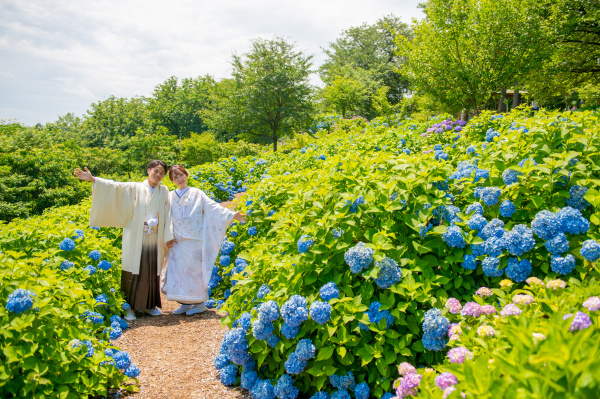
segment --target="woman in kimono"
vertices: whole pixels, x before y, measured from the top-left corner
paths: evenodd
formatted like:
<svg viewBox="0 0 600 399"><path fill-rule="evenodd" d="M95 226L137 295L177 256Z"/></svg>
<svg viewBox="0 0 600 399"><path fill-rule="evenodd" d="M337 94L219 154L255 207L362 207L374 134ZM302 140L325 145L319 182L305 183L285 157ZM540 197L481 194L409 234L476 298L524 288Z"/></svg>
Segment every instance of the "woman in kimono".
<svg viewBox="0 0 600 399"><path fill-rule="evenodd" d="M202 191L187 185L189 173L182 165L173 165L169 171L169 178L179 187L170 193L171 207L171 219L173 224L174 242L168 254L168 261L163 289L168 300L178 301L182 305L172 313L190 315L206 311L204 303L208 298L208 285L217 256L229 225L235 220L245 222L245 215L231 211L212 200Z"/></svg>
<svg viewBox="0 0 600 399"><path fill-rule="evenodd" d="M90 226L123 228L121 287L130 306L125 317L126 320L135 320L135 311L145 312L153 316L161 316L160 277L167 251L173 244L173 237L169 196L168 189L160 184L167 171L166 162L155 160L147 164L148 178L142 182L123 183L92 176L88 169L75 169L74 174L80 180L92 182L92 205L90 215Z"/></svg>

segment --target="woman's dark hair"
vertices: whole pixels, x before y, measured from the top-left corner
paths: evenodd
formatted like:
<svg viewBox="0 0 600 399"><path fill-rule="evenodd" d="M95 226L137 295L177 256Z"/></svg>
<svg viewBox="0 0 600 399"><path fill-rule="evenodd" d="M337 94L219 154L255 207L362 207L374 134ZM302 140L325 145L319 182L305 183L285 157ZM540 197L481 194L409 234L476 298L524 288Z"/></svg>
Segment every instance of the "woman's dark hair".
<svg viewBox="0 0 600 399"><path fill-rule="evenodd" d="M165 172L165 174L168 173L168 169L167 165L164 161L158 160L151 160L147 165L147 170L152 169L157 166L162 166Z"/></svg>
<svg viewBox="0 0 600 399"><path fill-rule="evenodd" d="M189 176L189 173L186 168L181 165L173 165L169 170L168 174L171 181L173 181L175 172L178 171L186 175L187 176Z"/></svg>

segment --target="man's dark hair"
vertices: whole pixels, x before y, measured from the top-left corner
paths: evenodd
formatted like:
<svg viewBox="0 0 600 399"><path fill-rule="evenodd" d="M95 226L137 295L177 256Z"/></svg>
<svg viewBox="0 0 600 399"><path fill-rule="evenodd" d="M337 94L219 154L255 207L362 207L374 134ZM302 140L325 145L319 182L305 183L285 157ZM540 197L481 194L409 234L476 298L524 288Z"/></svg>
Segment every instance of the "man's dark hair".
<svg viewBox="0 0 600 399"><path fill-rule="evenodd" d="M157 166L159 165L162 166L166 174L168 173L168 169L167 165L164 161L158 160L151 160L147 165L147 170L152 169Z"/></svg>

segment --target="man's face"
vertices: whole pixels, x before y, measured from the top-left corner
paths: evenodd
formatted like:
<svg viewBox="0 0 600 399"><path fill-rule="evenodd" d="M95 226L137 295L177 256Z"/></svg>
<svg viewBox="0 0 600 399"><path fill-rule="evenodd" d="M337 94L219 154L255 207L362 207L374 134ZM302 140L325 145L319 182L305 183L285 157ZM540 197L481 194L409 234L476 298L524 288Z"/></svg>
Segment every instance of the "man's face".
<svg viewBox="0 0 600 399"><path fill-rule="evenodd" d="M151 185L155 186L159 184L161 182L165 175L165 171L163 167L161 165L157 165L157 166L147 170L148 175L148 179L151 184Z"/></svg>

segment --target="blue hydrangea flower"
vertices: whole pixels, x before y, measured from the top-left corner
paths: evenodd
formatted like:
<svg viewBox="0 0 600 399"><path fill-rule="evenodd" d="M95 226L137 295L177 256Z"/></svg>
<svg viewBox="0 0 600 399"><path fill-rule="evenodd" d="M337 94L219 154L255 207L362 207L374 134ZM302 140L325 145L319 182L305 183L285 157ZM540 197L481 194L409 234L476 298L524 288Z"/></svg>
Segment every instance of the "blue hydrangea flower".
<svg viewBox="0 0 600 399"><path fill-rule="evenodd" d="M299 392L298 388L293 386L293 381L292 377L288 374L283 374L279 379L276 384L274 388L274 392L276 396L280 399L296 399Z"/></svg>
<svg viewBox="0 0 600 399"><path fill-rule="evenodd" d="M467 254L463 257L462 267L468 270L475 270L477 266L476 256Z"/></svg>
<svg viewBox="0 0 600 399"><path fill-rule="evenodd" d="M507 169L502 173L502 178L504 182L507 186L517 183L519 181L519 177L518 177L521 173L516 171L512 169Z"/></svg>
<svg viewBox="0 0 600 399"><path fill-rule="evenodd" d="M332 228L332 234L333 238L337 239L341 237L344 233L345 232L341 229Z"/></svg>
<svg viewBox="0 0 600 399"><path fill-rule="evenodd" d="M281 333L288 339L294 339L299 332L300 328L300 326L293 326L286 322L284 322L281 328Z"/></svg>
<svg viewBox="0 0 600 399"><path fill-rule="evenodd" d="M254 370L247 370L245 368L241 375L241 387L244 389L251 390L257 382L258 378L257 372Z"/></svg>
<svg viewBox="0 0 600 399"><path fill-rule="evenodd" d="M122 330L122 331L127 330L125 329L129 328L129 326L127 322L125 321L127 320L121 319L119 322L120 326Z"/></svg>
<svg viewBox="0 0 600 399"><path fill-rule="evenodd" d="M500 256L503 250L505 249L506 243L503 238L499 238L492 236L485 241L485 248L486 254L492 257L496 257Z"/></svg>
<svg viewBox="0 0 600 399"><path fill-rule="evenodd" d="M584 197L585 193L587 192L588 188L577 185L571 187L569 192L570 196L567 200L567 204L572 207L576 209L581 211L591 205Z"/></svg>
<svg viewBox="0 0 600 399"><path fill-rule="evenodd" d="M304 253L308 251L314 244L314 239L313 239L308 235L302 235L300 239L298 240L297 245L298 250L300 253Z"/></svg>
<svg viewBox="0 0 600 399"><path fill-rule="evenodd" d="M374 263L378 270L378 274L375 280L376 285L381 289L385 289L389 288L395 284L400 281L402 275L401 273L401 269L395 261L391 258L385 257L382 261Z"/></svg>
<svg viewBox="0 0 600 399"><path fill-rule="evenodd" d="M257 234L257 230L255 226L253 226L248 229L248 234L252 236L258 235Z"/></svg>
<svg viewBox="0 0 600 399"><path fill-rule="evenodd" d="M476 187L474 190L473 196L476 198L480 198L481 194L482 190L483 192L484 187Z"/></svg>
<svg viewBox="0 0 600 399"><path fill-rule="evenodd" d="M319 391L315 393L310 399L330 399L330 397L328 393L324 391Z"/></svg>
<svg viewBox="0 0 600 399"><path fill-rule="evenodd" d="M307 362L301 360L296 352L291 352L284 364L285 369L288 374L298 374L305 370L306 365L307 367Z"/></svg>
<svg viewBox="0 0 600 399"><path fill-rule="evenodd" d="M482 268L485 275L489 277L501 277L504 273L504 269L498 269L500 262L498 258L488 256L483 260L482 264Z"/></svg>
<svg viewBox="0 0 600 399"><path fill-rule="evenodd" d="M109 261L105 260L99 261L98 268L105 271L109 270L112 266L112 265Z"/></svg>
<svg viewBox="0 0 600 399"><path fill-rule="evenodd" d="M522 282L526 280L530 275L532 271L532 265L530 261L526 259L519 260L513 257L510 257L505 271L506 275L512 280L516 282Z"/></svg>
<svg viewBox="0 0 600 399"><path fill-rule="evenodd" d="M130 355L127 352L119 350L112 353L111 357L113 358L118 369L123 370L125 370L130 367L131 363Z"/></svg>
<svg viewBox="0 0 600 399"><path fill-rule="evenodd" d="M262 304L261 304L258 310L259 318L266 322L273 322L279 318L279 308L276 302L272 300L270 300Z"/></svg>
<svg viewBox="0 0 600 399"><path fill-rule="evenodd" d="M485 243L481 243L483 244L470 244L470 247L474 256L476 257L485 255L486 254L485 249Z"/></svg>
<svg viewBox="0 0 600 399"><path fill-rule="evenodd" d="M213 299L207 299L209 300L205 301L205 306L209 309L213 309L215 306L215 300Z"/></svg>
<svg viewBox="0 0 600 399"><path fill-rule="evenodd" d="M440 144L435 144L434 149L436 151L441 151L442 149L442 145Z"/></svg>
<svg viewBox="0 0 600 399"><path fill-rule="evenodd" d="M273 323L259 318L260 319L253 321L252 326L253 334L255 338L261 340L265 340L269 338L272 334L274 328Z"/></svg>
<svg viewBox="0 0 600 399"><path fill-rule="evenodd" d="M495 138L500 136L499 132L496 131L491 128L489 129L488 129L486 133L485 140L488 142L493 142Z"/></svg>
<svg viewBox="0 0 600 399"><path fill-rule="evenodd" d="M84 234L83 230L79 229L76 229L75 232L76 235L71 237L73 239L80 239L84 240L85 237Z"/></svg>
<svg viewBox="0 0 600 399"><path fill-rule="evenodd" d="M220 309L224 303L225 301L221 299L219 299L216 304L216 309Z"/></svg>
<svg viewBox="0 0 600 399"><path fill-rule="evenodd" d="M347 265L350 266L351 273L357 273L364 269L368 268L372 262L373 258L373 249L366 247L364 243L360 242L355 246L346 251L344 258Z"/></svg>
<svg viewBox="0 0 600 399"><path fill-rule="evenodd" d="M441 315L441 310L434 308L429 310L425 313L422 327L424 335L422 341L426 350L439 351L443 350L448 342L447 335L450 325L449 320Z"/></svg>
<svg viewBox="0 0 600 399"><path fill-rule="evenodd" d="M69 261L65 260L66 261L62 261L60 265L60 270L65 271L69 269L74 266L74 262Z"/></svg>
<svg viewBox="0 0 600 399"><path fill-rule="evenodd" d="M495 187L486 187L481 190L480 196L485 205L490 206L492 206L498 203L499 198L501 194L501 190L499 188Z"/></svg>
<svg viewBox="0 0 600 399"><path fill-rule="evenodd" d="M347 374L339 377L336 373L330 376L330 382L333 387L342 390L354 390L355 386L356 386L354 377L351 372L347 372Z"/></svg>
<svg viewBox="0 0 600 399"><path fill-rule="evenodd" d="M351 213L354 213L358 211L358 206L366 203L363 196L361 195L353 202L352 202L349 200L346 201L348 205L349 203L350 208L349 209Z"/></svg>
<svg viewBox="0 0 600 399"><path fill-rule="evenodd" d="M533 165L537 166L537 162L532 158L525 158L518 163L519 167L524 167L525 163L528 161L530 161Z"/></svg>
<svg viewBox="0 0 600 399"><path fill-rule="evenodd" d="M391 313L389 310L379 310L382 305L379 301L375 301L370 304L367 314L370 322L375 324L379 324L382 319L386 319L386 329L389 329L395 321L395 317ZM366 325L363 329L367 330L369 329Z"/></svg>
<svg viewBox="0 0 600 399"><path fill-rule="evenodd" d="M248 353L248 342L246 336L246 331L240 327L234 328L225 333L223 343L227 349L226 355L227 355L232 363L243 366L252 361L252 357Z"/></svg>
<svg viewBox="0 0 600 399"><path fill-rule="evenodd" d="M568 251L569 247L569 243L564 233L560 232L553 238L545 242L545 246L548 251L554 255L558 255L562 254L567 251Z"/></svg>
<svg viewBox="0 0 600 399"><path fill-rule="evenodd" d="M221 247L221 255L228 255L234 250L235 246L235 245L233 242L229 241L224 241Z"/></svg>
<svg viewBox="0 0 600 399"><path fill-rule="evenodd" d="M236 321L236 325L238 325L243 328L246 332L250 329L251 325L251 314L248 312L244 312Z"/></svg>
<svg viewBox="0 0 600 399"><path fill-rule="evenodd" d="M596 262L600 257L600 245L596 240L591 239L584 242L580 251L580 253L584 258L590 262Z"/></svg>
<svg viewBox="0 0 600 399"><path fill-rule="evenodd" d="M502 238L506 232L504 228L504 223L502 220L495 218L490 221L480 232L479 236L483 239L486 240L489 238L494 236L498 238Z"/></svg>
<svg viewBox="0 0 600 399"><path fill-rule="evenodd" d="M71 251L75 249L75 242L70 238L66 238L59 244L59 248L64 251Z"/></svg>
<svg viewBox="0 0 600 399"><path fill-rule="evenodd" d="M101 257L101 255L100 251L96 250L94 250L90 252L89 255L90 258L95 261L99 261Z"/></svg>
<svg viewBox="0 0 600 399"><path fill-rule="evenodd" d="M123 302L122 309L125 311L130 310L128 309L132 309L131 308L129 304L125 302L124 304Z"/></svg>
<svg viewBox="0 0 600 399"><path fill-rule="evenodd" d="M535 247L535 241L533 237L533 232L526 225L522 224L516 226L509 232L503 235L503 238L505 243L505 247L512 255L517 256L521 256Z"/></svg>
<svg viewBox="0 0 600 399"><path fill-rule="evenodd" d="M228 255L222 255L221 257L220 255L220 260L219 262L221 266L229 266L229 265L231 262L230 256Z"/></svg>
<svg viewBox="0 0 600 399"><path fill-rule="evenodd" d="M267 216L269 217L275 214L276 211L273 209L269 211Z"/></svg>
<svg viewBox="0 0 600 399"><path fill-rule="evenodd" d="M580 211L574 208L568 206L563 208L557 213L557 217L560 224L560 229L563 233L570 234L579 234L586 233L589 229L590 225L588 220L583 217Z"/></svg>
<svg viewBox="0 0 600 399"><path fill-rule="evenodd" d="M234 231L231 231L230 234L232 237L236 237L238 236L238 232Z"/></svg>
<svg viewBox="0 0 600 399"><path fill-rule="evenodd" d="M323 285L319 291L319 295L324 301L328 301L334 298L339 298L340 294L340 293L335 282L330 282L324 285Z"/></svg>
<svg viewBox="0 0 600 399"><path fill-rule="evenodd" d="M6 306L5 306L8 311L14 313L19 314L24 312L30 310L33 304L33 296L37 296L33 292L19 288L15 290L8 296Z"/></svg>
<svg viewBox="0 0 600 399"><path fill-rule="evenodd" d="M331 307L327 302L316 301L311 304L310 309L310 317L314 320L319 324L323 324L327 323L330 317L331 313Z"/></svg>
<svg viewBox="0 0 600 399"><path fill-rule="evenodd" d="M467 225L473 230L480 230L484 228L487 224L488 223L486 219L480 214L476 213L467 221Z"/></svg>
<svg viewBox="0 0 600 399"><path fill-rule="evenodd" d="M107 304L108 300L108 297L104 294L100 294L96 296L95 299L98 305L98 303L104 304Z"/></svg>
<svg viewBox="0 0 600 399"><path fill-rule="evenodd" d="M391 393L387 392L385 393L384 393L382 397L379 399L394 399L394 395Z"/></svg>
<svg viewBox="0 0 600 399"><path fill-rule="evenodd" d="M258 379L253 387L250 391L250 393L253 399L275 399L274 388L271 382L267 380Z"/></svg>
<svg viewBox="0 0 600 399"><path fill-rule="evenodd" d="M356 385L355 390L355 398L358 399L369 399L370 390L369 387L366 382L362 382L362 383Z"/></svg>
<svg viewBox="0 0 600 399"><path fill-rule="evenodd" d="M558 234L559 230L559 220L555 214L547 210L543 210L537 214L531 224L532 229L535 234L539 237L544 240L548 240L554 238Z"/></svg>
<svg viewBox="0 0 600 399"><path fill-rule="evenodd" d="M332 394L330 398L333 399L351 399L351 397L347 390L339 389L341 390L336 391Z"/></svg>
<svg viewBox="0 0 600 399"><path fill-rule="evenodd" d="M94 266L90 265L88 265L82 270L89 272L89 275L93 275L96 271L97 270Z"/></svg>
<svg viewBox="0 0 600 399"><path fill-rule="evenodd" d="M237 376L238 370L236 366L232 364L230 364L220 370L221 383L226 386L233 386L237 380Z"/></svg>
<svg viewBox="0 0 600 399"><path fill-rule="evenodd" d="M499 210L500 210L500 214L502 217L506 217L508 218L512 217L512 216L516 210L516 208L514 204L509 200L506 200L501 203Z"/></svg>
<svg viewBox="0 0 600 399"><path fill-rule="evenodd" d="M276 348L275 347L280 341L279 337L278 337L275 335L271 335L270 337L266 339L267 344L272 348Z"/></svg>
<svg viewBox="0 0 600 399"><path fill-rule="evenodd" d="M450 247L457 248L463 248L467 245L464 237L464 233L461 228L455 225L451 225L453 226L448 227L447 231L441 235L443 239Z"/></svg>
<svg viewBox="0 0 600 399"><path fill-rule="evenodd" d="M268 285L264 284L259 288L259 290L257 294L257 298L262 299L269 293L271 292L271 288Z"/></svg>
<svg viewBox="0 0 600 399"><path fill-rule="evenodd" d="M283 304L281 308L281 315L285 322L293 327L301 326L300 325L303 321L307 320L308 316L307 303L305 298L299 295L293 295L290 299Z"/></svg>
<svg viewBox="0 0 600 399"><path fill-rule="evenodd" d="M551 261L551 267L552 271L556 272L556 273L565 275L570 273L575 267L575 258L570 254L564 257L552 256Z"/></svg>
<svg viewBox="0 0 600 399"><path fill-rule="evenodd" d="M296 347L295 352L298 358L302 361L307 362L313 358L315 354L316 349L311 340L309 339L301 339L298 343Z"/></svg>

